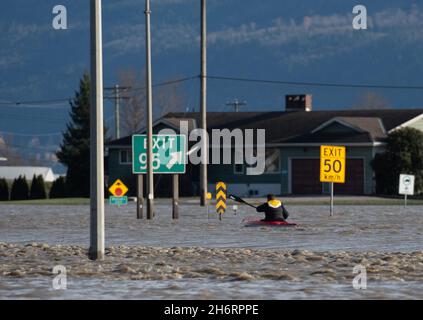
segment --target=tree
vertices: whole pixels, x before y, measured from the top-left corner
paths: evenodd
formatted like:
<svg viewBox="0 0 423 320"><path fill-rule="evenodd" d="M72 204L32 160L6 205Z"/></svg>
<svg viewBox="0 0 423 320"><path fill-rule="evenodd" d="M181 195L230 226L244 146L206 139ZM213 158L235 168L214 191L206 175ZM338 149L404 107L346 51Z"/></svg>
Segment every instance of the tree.
<svg viewBox="0 0 423 320"><path fill-rule="evenodd" d="M374 92L367 92L366 94L362 95L359 99L358 103L354 106L353 105L353 109L360 109L373 110L388 109L389 107L389 101L384 97Z"/></svg>
<svg viewBox="0 0 423 320"><path fill-rule="evenodd" d="M137 75L135 71L126 70L128 71L120 71L118 75L120 86L134 88L140 88L140 90L134 91L129 91L127 94L124 90L121 94L125 97L121 100L122 107L120 109L121 127L123 135L130 135L140 130L145 122L146 96L145 85L145 81L137 79Z"/></svg>
<svg viewBox="0 0 423 320"><path fill-rule="evenodd" d="M120 111L121 125L123 135L130 135L137 132L145 126L146 106L146 92L145 71L141 71L141 78L139 79L136 72L132 70L127 70L118 72L119 83L121 87L128 87L136 90L123 90L121 93L122 99ZM154 113L155 117L159 117L165 115L166 113L180 111L185 109L185 97L182 93L178 84L169 84L164 86L155 87L153 91L154 108L155 112ZM172 78L167 81L171 82Z"/></svg>
<svg viewBox="0 0 423 320"><path fill-rule="evenodd" d="M37 176L34 174L31 185L30 192L30 199L46 199L45 183L43 178L41 175Z"/></svg>
<svg viewBox="0 0 423 320"><path fill-rule="evenodd" d="M65 178L63 177L59 177L54 181L50 190L49 197L49 198L53 199L54 198L65 198L66 196L66 187Z"/></svg>
<svg viewBox="0 0 423 320"><path fill-rule="evenodd" d="M89 197L90 193L90 118L89 114L90 110L90 81L88 73L84 73L79 85L79 91L75 92L74 101L70 101L71 109L70 114L71 122L67 124L67 130L63 134L63 141L57 154L59 161L67 167L66 183L67 195L74 197Z"/></svg>
<svg viewBox="0 0 423 320"><path fill-rule="evenodd" d="M417 129L411 128L404 128L390 133L386 141L386 151L376 155L372 162L372 166L375 172L376 184L376 192L380 194L398 194L399 174L412 174L416 176L415 187L416 193L423 193L423 133Z"/></svg>
<svg viewBox="0 0 423 320"><path fill-rule="evenodd" d="M2 178L1 180L0 178L0 201L8 201L9 199L9 191L8 184L6 179Z"/></svg>
<svg viewBox="0 0 423 320"><path fill-rule="evenodd" d="M12 147L14 144L14 138L13 134L8 133L10 134L8 134L4 136L0 136L0 157L7 159L4 163L5 165L14 166L19 166L24 164L24 162L21 156L16 150L16 149Z"/></svg>
<svg viewBox="0 0 423 320"><path fill-rule="evenodd" d="M10 196L10 200L28 200L29 192L29 188L25 176L19 176L18 178L14 179L11 190Z"/></svg>

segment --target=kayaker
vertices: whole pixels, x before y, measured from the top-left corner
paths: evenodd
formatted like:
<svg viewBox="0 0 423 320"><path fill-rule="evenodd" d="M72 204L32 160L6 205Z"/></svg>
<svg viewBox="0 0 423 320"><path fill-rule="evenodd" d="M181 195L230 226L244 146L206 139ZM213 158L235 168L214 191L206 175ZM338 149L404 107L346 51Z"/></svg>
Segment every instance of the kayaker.
<svg viewBox="0 0 423 320"><path fill-rule="evenodd" d="M261 221L284 221L288 218L289 214L283 205L281 201L276 199L276 198L273 194L269 194L268 196L267 194L267 202L257 207L257 212L263 212L265 213L265 217L266 218Z"/></svg>

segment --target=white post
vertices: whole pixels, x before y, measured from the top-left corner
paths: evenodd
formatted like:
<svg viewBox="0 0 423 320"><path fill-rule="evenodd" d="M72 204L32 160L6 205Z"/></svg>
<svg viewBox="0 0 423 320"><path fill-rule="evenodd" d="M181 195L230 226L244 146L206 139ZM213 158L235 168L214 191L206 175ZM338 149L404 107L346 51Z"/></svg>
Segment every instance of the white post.
<svg viewBox="0 0 423 320"><path fill-rule="evenodd" d="M330 184L330 194L331 192L330 198L331 196L330 201L330 216L333 216L334 206L334 184L332 181Z"/></svg>
<svg viewBox="0 0 423 320"><path fill-rule="evenodd" d="M91 57L90 116L90 245L89 256L91 260L104 259L105 242L104 223L104 155L103 110L103 84L102 61L102 33L101 10L101 0L91 0L90 13L91 53Z"/></svg>
<svg viewBox="0 0 423 320"><path fill-rule="evenodd" d="M407 193L406 195L405 193L404 198L405 203L404 204L404 208L408 207L407 206Z"/></svg>

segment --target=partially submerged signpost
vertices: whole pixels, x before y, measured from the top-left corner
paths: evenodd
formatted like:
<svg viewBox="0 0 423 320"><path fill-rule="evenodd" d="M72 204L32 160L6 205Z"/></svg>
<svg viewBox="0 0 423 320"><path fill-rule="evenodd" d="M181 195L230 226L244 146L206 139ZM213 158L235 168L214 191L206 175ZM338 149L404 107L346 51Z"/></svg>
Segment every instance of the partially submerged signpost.
<svg viewBox="0 0 423 320"><path fill-rule="evenodd" d="M346 154L346 148L342 146L324 146L322 145L320 149L320 182L330 182L330 216L333 216L334 198L334 183L345 183Z"/></svg>
<svg viewBox="0 0 423 320"><path fill-rule="evenodd" d="M404 195L404 207L407 207L407 196L410 195L414 195L414 191L415 177L414 175L402 174L400 175L399 186L399 194Z"/></svg>
<svg viewBox="0 0 423 320"><path fill-rule="evenodd" d="M122 205L127 205L128 201L128 200L127 196L125 196L128 191L128 189L123 182L119 179L117 179L109 189L109 192L113 195L109 197L109 203L112 205L116 205L119 207Z"/></svg>
<svg viewBox="0 0 423 320"><path fill-rule="evenodd" d="M153 135L152 140L152 165L154 174L173 174L172 180L173 190L173 200L172 202L173 212L172 216L175 220L179 218L178 204L179 198L179 174L184 174L186 170L186 139L185 135L166 134L164 135ZM132 140L132 153L133 157L132 161L133 167L133 173L139 175L146 174L147 170L147 135L133 135ZM142 189L141 183L139 183L138 190ZM140 203L136 212L139 212ZM138 195L138 199L143 196L142 195ZM152 218L147 215L148 219Z"/></svg>

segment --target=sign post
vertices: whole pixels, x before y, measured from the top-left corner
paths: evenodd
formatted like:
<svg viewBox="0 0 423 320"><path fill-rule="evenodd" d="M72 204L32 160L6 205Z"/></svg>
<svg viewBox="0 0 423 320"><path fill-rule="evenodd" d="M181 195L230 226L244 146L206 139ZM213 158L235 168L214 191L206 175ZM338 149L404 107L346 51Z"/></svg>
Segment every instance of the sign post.
<svg viewBox="0 0 423 320"><path fill-rule="evenodd" d="M179 218L178 204L179 192L179 174L184 174L186 169L186 139L185 135L163 134L165 135L152 135L152 165L154 174L173 174L172 181L173 188L172 213L173 220ZM132 168L133 174L141 175L147 174L147 164L148 160L147 153L147 135L133 135L132 140L132 162L133 166ZM138 189L142 191L142 175L139 183L138 184ZM142 207L138 207L138 217L142 216ZM138 200L141 200L142 195L138 191ZM153 218L147 214L147 219ZM142 205L140 201L139 205Z"/></svg>
<svg viewBox="0 0 423 320"><path fill-rule="evenodd" d="M137 175L137 219L143 219L143 215L144 199L144 182L143 175Z"/></svg>
<svg viewBox="0 0 423 320"><path fill-rule="evenodd" d="M404 207L407 207L407 199L408 195L414 195L414 191L415 177L414 175L402 174L400 175L399 188L399 194L404 195Z"/></svg>
<svg viewBox="0 0 423 320"><path fill-rule="evenodd" d="M212 201L212 194L209 192L207 192L206 199L207 200L206 203L206 209L207 217L209 220L209 203L211 199Z"/></svg>
<svg viewBox="0 0 423 320"><path fill-rule="evenodd" d="M343 146L326 146L322 145L320 149L320 182L330 182L330 216L333 216L334 198L334 183L345 183L346 156L346 148Z"/></svg>
<svg viewBox="0 0 423 320"><path fill-rule="evenodd" d="M175 219L179 219L179 175L175 174L172 176L173 184L172 182L173 188L172 186L173 191L172 206L173 211L172 212L172 218Z"/></svg>
<svg viewBox="0 0 423 320"><path fill-rule="evenodd" d="M128 192L128 189L123 182L119 179L117 179L109 189L109 191L112 195L109 199L109 203L112 205L116 205L119 207L122 205L127 205L128 201L128 197L124 195Z"/></svg>

